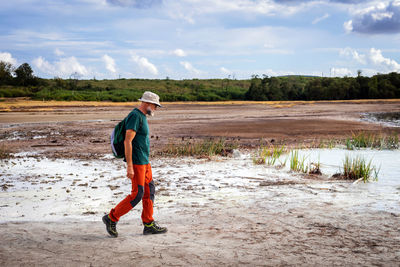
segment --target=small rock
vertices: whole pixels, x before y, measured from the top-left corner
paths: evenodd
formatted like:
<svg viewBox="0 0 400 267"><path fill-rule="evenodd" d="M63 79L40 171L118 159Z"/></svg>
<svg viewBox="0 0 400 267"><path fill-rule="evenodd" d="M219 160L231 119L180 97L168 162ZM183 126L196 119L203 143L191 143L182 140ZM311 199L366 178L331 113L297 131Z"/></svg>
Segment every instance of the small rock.
<svg viewBox="0 0 400 267"><path fill-rule="evenodd" d="M121 186L115 185L117 186L108 185L108 187L112 190L114 190L120 187Z"/></svg>

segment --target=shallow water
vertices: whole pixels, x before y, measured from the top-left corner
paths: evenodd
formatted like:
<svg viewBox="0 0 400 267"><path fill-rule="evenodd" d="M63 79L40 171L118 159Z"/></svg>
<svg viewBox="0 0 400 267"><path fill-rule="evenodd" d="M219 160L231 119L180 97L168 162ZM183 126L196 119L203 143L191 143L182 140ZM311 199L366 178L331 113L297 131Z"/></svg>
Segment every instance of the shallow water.
<svg viewBox="0 0 400 267"><path fill-rule="evenodd" d="M152 161L153 175L157 187L155 210L162 209L164 214L172 213L182 207L212 206L215 202L228 208L238 203L251 206L255 203L262 208L280 211L293 209L302 210L312 209L316 207L325 207L344 210L348 209L363 211L373 210L400 213L400 151L383 151L371 150L349 151L341 149L318 149L314 150L300 150L300 155L306 156L309 162L321 161L321 169L324 175L317 179L311 180L299 174L290 172L288 168L278 169L264 165L253 165L252 155L241 155L235 158L217 158L210 160L187 158L178 159L164 158L156 159ZM123 162L108 155L100 160L82 160L37 158L31 153L19 153L16 158L0 162L0 222L11 221L31 221L77 219L94 221L113 207L131 191L130 181L125 176L125 167ZM340 170L340 165L346 154L355 155L361 154L381 168L378 182L352 184L351 182L330 181L329 177ZM141 207L127 214L128 217L140 217Z"/></svg>
<svg viewBox="0 0 400 267"><path fill-rule="evenodd" d="M378 113L366 113L362 114L362 120L376 123L380 123L387 126L396 127L400 127L400 112L383 112Z"/></svg>
<svg viewBox="0 0 400 267"><path fill-rule="evenodd" d="M345 156L348 155L352 158L359 156L363 157L367 162L371 161L371 166L375 166L379 170L378 181L375 181L367 183L362 182L354 186L363 193L374 199L381 200L373 205L375 209L383 210L400 209L400 150L379 150L363 149L357 150L335 149L314 149L312 150L300 150L298 154L302 157L306 157L306 162L320 162L322 173L330 176L341 171Z"/></svg>

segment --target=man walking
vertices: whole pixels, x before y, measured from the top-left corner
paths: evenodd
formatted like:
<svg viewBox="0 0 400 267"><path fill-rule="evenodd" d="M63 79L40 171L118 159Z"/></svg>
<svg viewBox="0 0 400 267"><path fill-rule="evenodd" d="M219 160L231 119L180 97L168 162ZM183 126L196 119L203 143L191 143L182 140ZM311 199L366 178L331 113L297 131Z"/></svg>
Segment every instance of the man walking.
<svg viewBox="0 0 400 267"><path fill-rule="evenodd" d="M146 115L153 116L156 109L161 106L159 102L159 95L146 91L140 99L141 103L139 107L134 109L125 119L126 133L124 142L125 154L125 158L127 165L127 177L132 181L132 189L131 194L121 201L115 208L111 209L110 213L105 215L102 219L106 226L107 232L113 237L117 237L118 233L116 229L116 225L122 215L127 213L142 200L143 208L141 217L144 225L143 234L158 234L167 232L167 228L158 226L153 217L153 204L155 192L155 186L152 177L152 172L149 160L150 147L149 130Z"/></svg>

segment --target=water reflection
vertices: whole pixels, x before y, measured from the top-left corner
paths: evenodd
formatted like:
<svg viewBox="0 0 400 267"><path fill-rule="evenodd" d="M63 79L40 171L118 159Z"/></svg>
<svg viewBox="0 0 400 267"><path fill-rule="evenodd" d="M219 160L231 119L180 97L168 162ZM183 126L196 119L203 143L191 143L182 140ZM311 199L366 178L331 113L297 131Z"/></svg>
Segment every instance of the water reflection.
<svg viewBox="0 0 400 267"><path fill-rule="evenodd" d="M383 113L366 113L362 114L362 120L373 122L383 123L384 124L390 126L400 127L400 112L387 112Z"/></svg>

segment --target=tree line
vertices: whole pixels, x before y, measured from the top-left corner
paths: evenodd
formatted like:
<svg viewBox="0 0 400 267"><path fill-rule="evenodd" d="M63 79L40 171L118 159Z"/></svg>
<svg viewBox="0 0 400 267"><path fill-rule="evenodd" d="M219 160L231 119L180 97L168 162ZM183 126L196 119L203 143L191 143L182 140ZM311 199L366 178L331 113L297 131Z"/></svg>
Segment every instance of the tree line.
<svg viewBox="0 0 400 267"><path fill-rule="evenodd" d="M361 75L361 71L358 71L357 77L345 77L341 78L293 76L279 77L271 77L265 76L261 78L257 76L253 76L249 89L245 94L245 100L268 101L293 100L339 100L362 99L379 99L400 98L400 74L395 72L387 74L378 74L371 77L366 77Z"/></svg>
<svg viewBox="0 0 400 267"><path fill-rule="evenodd" d="M117 102L136 101L144 91L150 90L159 94L162 101L216 101L239 100L268 101L297 100L331 100L400 98L400 74L395 72L387 74L378 74L371 77L364 77L359 70L357 77L348 77L338 78L307 76L287 76L273 77L253 75L251 79L246 80L226 79L210 79L172 80L168 78L164 79L150 79L80 80L72 73L69 79L63 79L56 77L52 79L44 79L34 76L33 71L28 63L24 63L15 69L10 63L0 62L0 97L17 97L24 96L42 100L112 101Z"/></svg>
<svg viewBox="0 0 400 267"><path fill-rule="evenodd" d="M28 63L22 63L19 67L15 68L11 63L0 61L0 85L6 85L29 86L33 86L38 85L39 79L33 75L33 71L31 67Z"/></svg>

